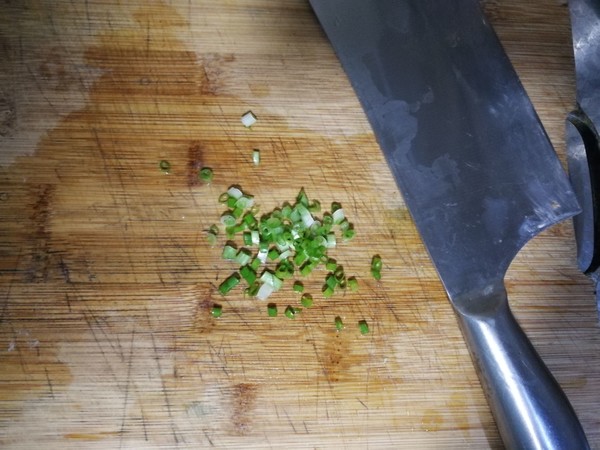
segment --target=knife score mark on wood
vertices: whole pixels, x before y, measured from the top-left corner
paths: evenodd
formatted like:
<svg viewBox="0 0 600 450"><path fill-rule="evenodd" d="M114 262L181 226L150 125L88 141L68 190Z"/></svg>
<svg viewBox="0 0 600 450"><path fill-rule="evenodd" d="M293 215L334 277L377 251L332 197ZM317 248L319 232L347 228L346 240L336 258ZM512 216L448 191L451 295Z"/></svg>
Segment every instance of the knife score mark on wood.
<svg viewBox="0 0 600 450"><path fill-rule="evenodd" d="M127 370L125 386L125 393L123 403L121 418L121 422L119 436L119 448L122 448L123 444L123 439L126 429L126 424L128 416L128 410L129 394L131 386L132 379L131 378L132 372L134 343L135 335L135 325L131 332L131 338L128 358L127 363Z"/></svg>

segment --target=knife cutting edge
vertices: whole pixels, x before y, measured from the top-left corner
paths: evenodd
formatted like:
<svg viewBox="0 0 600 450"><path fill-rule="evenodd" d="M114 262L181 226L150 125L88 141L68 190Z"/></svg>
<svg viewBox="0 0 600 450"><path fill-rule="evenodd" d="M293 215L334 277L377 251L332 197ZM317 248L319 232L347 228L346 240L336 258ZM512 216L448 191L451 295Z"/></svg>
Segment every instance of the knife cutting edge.
<svg viewBox="0 0 600 450"><path fill-rule="evenodd" d="M504 443L509 448L548 449L589 449L585 434L567 398L510 312L504 281L506 270L523 245L544 229L579 212L579 207L568 179L532 105L477 0L309 0L353 86L451 302Z"/></svg>
<svg viewBox="0 0 600 450"><path fill-rule="evenodd" d="M569 0L569 7L571 20L576 76L576 90L577 108L567 116L566 135L568 168L571 181L582 208L582 213L573 218L575 234L577 242L578 263L579 269L594 281L596 289L596 301L600 315L600 141L598 131L600 124L600 0Z"/></svg>

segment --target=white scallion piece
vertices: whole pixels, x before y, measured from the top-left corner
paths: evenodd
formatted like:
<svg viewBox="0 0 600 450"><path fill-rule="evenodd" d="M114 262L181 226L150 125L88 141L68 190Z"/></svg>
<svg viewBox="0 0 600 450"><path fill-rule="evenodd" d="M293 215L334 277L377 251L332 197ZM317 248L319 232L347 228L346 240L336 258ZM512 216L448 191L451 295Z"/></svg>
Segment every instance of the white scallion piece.
<svg viewBox="0 0 600 450"><path fill-rule="evenodd" d="M283 281L276 276L276 275L269 271L264 271L260 278L261 281L265 284L270 285L273 289L273 291L276 291L280 289L283 285Z"/></svg>
<svg viewBox="0 0 600 450"><path fill-rule="evenodd" d="M252 155L254 165L259 165L260 163L261 156L260 154L260 150L258 149L254 149L253 152L253 157Z"/></svg>
<svg viewBox="0 0 600 450"><path fill-rule="evenodd" d="M297 205L297 211L300 213L301 219L303 223L306 228L310 228L313 224L315 221L312 215L307 208L302 205Z"/></svg>
<svg viewBox="0 0 600 450"><path fill-rule="evenodd" d="M265 270L262 274L260 278L261 281L265 283L273 285L273 281L272 281L275 275L272 272Z"/></svg>
<svg viewBox="0 0 600 450"><path fill-rule="evenodd" d="M274 291L274 289L272 285L267 283L263 283L259 289L256 295L256 298L260 300L266 300Z"/></svg>
<svg viewBox="0 0 600 450"><path fill-rule="evenodd" d="M256 256L259 261L264 264L267 261L268 253L267 251L259 251Z"/></svg>
<svg viewBox="0 0 600 450"><path fill-rule="evenodd" d="M303 215L302 219L304 224L307 228L311 228L314 223L314 219L312 215L309 213L304 215Z"/></svg>
<svg viewBox="0 0 600 450"><path fill-rule="evenodd" d="M344 212L342 208L340 208L335 211L334 211L332 215L333 221L334 224L338 224L344 220L345 216Z"/></svg>
<svg viewBox="0 0 600 450"><path fill-rule="evenodd" d="M336 237L334 233L329 233L327 236L327 243L326 247L329 248L337 247L336 246Z"/></svg>
<svg viewBox="0 0 600 450"><path fill-rule="evenodd" d="M243 192L239 189L233 186L228 189L227 194L231 197L237 199L241 198L243 196Z"/></svg>
<svg viewBox="0 0 600 450"><path fill-rule="evenodd" d="M243 195L242 196L238 198L235 204L235 208L236 207L244 209L251 208L254 204L254 200L252 197L248 197Z"/></svg>
<svg viewBox="0 0 600 450"><path fill-rule="evenodd" d="M247 128L249 128L257 122L257 118L252 111L247 111L246 113L242 115L241 120L242 124Z"/></svg>
<svg viewBox="0 0 600 450"><path fill-rule="evenodd" d="M230 214L223 214L220 219L220 222L225 226L230 226L234 225L236 220L234 216Z"/></svg>

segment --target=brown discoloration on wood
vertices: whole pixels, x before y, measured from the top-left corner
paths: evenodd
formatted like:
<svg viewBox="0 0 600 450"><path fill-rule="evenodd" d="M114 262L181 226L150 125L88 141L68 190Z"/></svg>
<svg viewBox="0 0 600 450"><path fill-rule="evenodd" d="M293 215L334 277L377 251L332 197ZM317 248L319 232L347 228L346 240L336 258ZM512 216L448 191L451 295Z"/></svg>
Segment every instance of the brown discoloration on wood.
<svg viewBox="0 0 600 450"><path fill-rule="evenodd" d="M215 319L211 316L211 311L216 302L213 299L214 288L202 291L207 293L203 295L197 301L194 313L193 327L193 331L199 335L209 333L216 327Z"/></svg>
<svg viewBox="0 0 600 450"><path fill-rule="evenodd" d="M203 153L202 144L198 142L194 142L189 145L188 151L187 174L188 186L192 187L197 186L201 184L201 180L199 178L199 171L203 166Z"/></svg>
<svg viewBox="0 0 600 450"><path fill-rule="evenodd" d="M9 136L13 132L15 127L17 114L16 109L14 102L9 95L0 90L0 136L3 137Z"/></svg>
<svg viewBox="0 0 600 450"><path fill-rule="evenodd" d="M202 64L201 81L202 79L202 94L209 95L219 95L225 93L223 78L227 73L227 65L235 61L235 55L230 53L226 54L209 53L203 55L201 60Z"/></svg>
<svg viewBox="0 0 600 450"><path fill-rule="evenodd" d="M232 387L232 396L231 398L233 411L231 415L231 421L234 428L235 432L241 435L245 435L251 433L252 429L254 410L258 391L258 387L256 384L246 383L238 383Z"/></svg>
<svg viewBox="0 0 600 450"><path fill-rule="evenodd" d="M331 383L335 383L348 378L349 375L348 370L353 364L361 364L351 354L350 340L353 335L352 331L344 329L340 332L330 333L327 337L323 352L319 356L319 361L322 366L323 373L327 381ZM346 324L347 329L350 324Z"/></svg>
<svg viewBox="0 0 600 450"><path fill-rule="evenodd" d="M31 241L33 245L31 251L29 267L26 272L26 282L40 282L47 281L49 274L52 257L50 246L50 223L52 207L52 197L55 190L55 186L47 184L43 184L34 187L32 194L33 198L33 203L30 208L32 212L30 217L31 223L32 237Z"/></svg>
<svg viewBox="0 0 600 450"><path fill-rule="evenodd" d="M42 80L52 89L59 91L66 91L75 88L80 81L77 76L76 70L72 67L69 67L69 62L65 61L65 57L60 48L55 46L46 52L43 59L37 68L37 72Z"/></svg>
<svg viewBox="0 0 600 450"><path fill-rule="evenodd" d="M86 441L99 441L107 438L113 436L118 436L120 432L102 432L100 433L68 433L64 435L64 439L65 438L69 440Z"/></svg>

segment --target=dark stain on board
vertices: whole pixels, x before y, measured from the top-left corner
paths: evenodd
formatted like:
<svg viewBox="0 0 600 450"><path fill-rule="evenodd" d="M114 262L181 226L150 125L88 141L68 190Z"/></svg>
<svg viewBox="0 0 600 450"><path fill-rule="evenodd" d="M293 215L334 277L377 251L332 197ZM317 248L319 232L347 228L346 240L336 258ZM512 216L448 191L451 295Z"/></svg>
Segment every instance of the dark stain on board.
<svg viewBox="0 0 600 450"><path fill-rule="evenodd" d="M16 126L16 117L17 117L15 104L11 97L4 93L5 92L0 91L0 137L6 137L10 136L13 132Z"/></svg>
<svg viewBox="0 0 600 450"><path fill-rule="evenodd" d="M258 387L256 384L248 383L238 383L233 386L232 393L232 407L231 422L236 433L240 435L245 435L251 433L253 411L255 406L257 395Z"/></svg>
<svg viewBox="0 0 600 450"><path fill-rule="evenodd" d="M37 67L37 73L40 75L41 79L48 83L48 88L59 91L67 91L74 87L79 81L75 71L66 63L59 47L52 47L47 53L44 58Z"/></svg>
<svg viewBox="0 0 600 450"><path fill-rule="evenodd" d="M337 333L326 339L324 351L320 354L320 363L324 374L328 382L333 383L338 382L343 378L348 377L348 370L351 366L350 344L346 333Z"/></svg>
<svg viewBox="0 0 600 450"><path fill-rule="evenodd" d="M194 142L189 145L188 151L187 174L187 183L189 187L197 186L201 184L199 177L199 171L203 166L203 150L202 145L198 142Z"/></svg>
<svg viewBox="0 0 600 450"><path fill-rule="evenodd" d="M32 214L30 217L33 222L33 227L36 239L43 240L47 240L49 236L49 226L48 222L50 217L52 197L56 189L55 185L46 184L35 186L34 195L35 200L32 206Z"/></svg>
<svg viewBox="0 0 600 450"><path fill-rule="evenodd" d="M48 280L49 271L51 263L50 244L50 223L52 199L56 189L55 185L47 184L42 184L34 187L32 195L33 197L30 219L32 223L31 240L32 246L29 265L25 277L27 282L43 282Z"/></svg>
<svg viewBox="0 0 600 450"><path fill-rule="evenodd" d="M206 53L201 57L202 67L202 71L200 72L201 88L201 93L205 95L218 95L222 93L224 84L224 78L227 72L223 67L227 64L235 61L235 56L232 54L228 54Z"/></svg>
<svg viewBox="0 0 600 450"><path fill-rule="evenodd" d="M195 307L192 331L195 336L202 334L209 333L215 326L215 320L219 320L212 317L211 311L216 302L213 299L213 295L215 291L215 288L211 286L201 285L199 288L199 297Z"/></svg>

